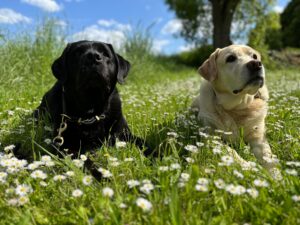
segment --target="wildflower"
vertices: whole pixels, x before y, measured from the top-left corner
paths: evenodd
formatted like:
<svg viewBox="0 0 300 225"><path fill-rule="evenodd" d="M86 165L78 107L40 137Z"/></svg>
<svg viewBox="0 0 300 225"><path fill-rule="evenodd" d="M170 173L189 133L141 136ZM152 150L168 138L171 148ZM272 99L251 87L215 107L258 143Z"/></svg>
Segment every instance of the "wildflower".
<svg viewBox="0 0 300 225"><path fill-rule="evenodd" d="M207 174L213 174L215 171L215 169L207 168L205 168L204 172Z"/></svg>
<svg viewBox="0 0 300 225"><path fill-rule="evenodd" d="M103 196L107 197L112 198L114 194L114 192L111 188L107 187L103 188L102 192Z"/></svg>
<svg viewBox="0 0 300 225"><path fill-rule="evenodd" d="M140 182L136 180L129 180L128 179L127 184L129 187L130 188L132 188L136 186L140 185Z"/></svg>
<svg viewBox="0 0 300 225"><path fill-rule="evenodd" d="M5 172L0 172L0 182L4 183L6 179L8 174Z"/></svg>
<svg viewBox="0 0 300 225"><path fill-rule="evenodd" d="M134 159L130 157L131 158L125 158L124 161L126 162L130 162L134 161Z"/></svg>
<svg viewBox="0 0 300 225"><path fill-rule="evenodd" d="M201 185L208 185L209 181L207 178L199 178L197 181L198 184Z"/></svg>
<svg viewBox="0 0 300 225"><path fill-rule="evenodd" d="M29 202L29 198L26 196L20 196L18 200L18 205L21 206Z"/></svg>
<svg viewBox="0 0 300 225"><path fill-rule="evenodd" d="M38 161L36 161L34 162L29 164L27 167L29 170L34 170L38 168L38 167L42 165L42 163Z"/></svg>
<svg viewBox="0 0 300 225"><path fill-rule="evenodd" d="M81 168L83 167L84 163L83 161L78 159L74 159L73 162L76 167Z"/></svg>
<svg viewBox="0 0 300 225"><path fill-rule="evenodd" d="M293 201L298 202L300 201L300 195L293 195L292 198Z"/></svg>
<svg viewBox="0 0 300 225"><path fill-rule="evenodd" d="M52 128L48 126L44 126L44 130L47 131L52 132L54 130Z"/></svg>
<svg viewBox="0 0 300 225"><path fill-rule="evenodd" d="M236 177L243 179L244 177L244 175L238 171L236 170L234 170L233 173Z"/></svg>
<svg viewBox="0 0 300 225"><path fill-rule="evenodd" d="M159 171L165 172L169 170L169 167L167 166L161 166L157 169L159 169Z"/></svg>
<svg viewBox="0 0 300 225"><path fill-rule="evenodd" d="M216 154L221 154L222 152L220 148L218 147L214 147L213 150L213 154L218 155Z"/></svg>
<svg viewBox="0 0 300 225"><path fill-rule="evenodd" d="M256 189L252 188L248 189L245 191L253 198L257 198L259 193Z"/></svg>
<svg viewBox="0 0 300 225"><path fill-rule="evenodd" d="M47 178L47 174L40 170L36 170L32 172L30 176L35 179L39 179L38 178L43 180Z"/></svg>
<svg viewBox="0 0 300 225"><path fill-rule="evenodd" d="M18 185L15 190L16 194L20 196L24 196L27 195L27 194L32 192L32 188L29 186L25 184L20 184L22 185Z"/></svg>
<svg viewBox="0 0 300 225"><path fill-rule="evenodd" d="M15 146L16 145L11 144L13 145L9 145L5 147L4 148L5 153L6 152L14 150Z"/></svg>
<svg viewBox="0 0 300 225"><path fill-rule="evenodd" d="M116 147L119 148L125 148L127 144L126 142L122 141L116 141Z"/></svg>
<svg viewBox="0 0 300 225"><path fill-rule="evenodd" d="M79 197L83 195L83 193L80 189L76 189L72 192L72 196L75 197Z"/></svg>
<svg viewBox="0 0 300 225"><path fill-rule="evenodd" d="M68 171L64 174L69 177L75 176L73 175L75 174L74 171Z"/></svg>
<svg viewBox="0 0 300 225"><path fill-rule="evenodd" d="M144 212L147 212L151 210L152 208L152 203L150 202L146 199L142 198L138 198L136 201L137 206L141 208Z"/></svg>
<svg viewBox="0 0 300 225"><path fill-rule="evenodd" d="M191 152L196 153L199 151L197 146L193 145L187 145L183 148L186 150Z"/></svg>
<svg viewBox="0 0 300 225"><path fill-rule="evenodd" d="M46 163L45 161L45 166L50 167L54 166L55 165L54 161L47 161Z"/></svg>
<svg viewBox="0 0 300 225"><path fill-rule="evenodd" d="M235 185L231 184L226 186L226 191L232 194L233 195L241 195L245 193L246 191L246 190L243 186L239 185Z"/></svg>
<svg viewBox="0 0 300 225"><path fill-rule="evenodd" d="M53 180L56 181L62 181L66 179L66 176L62 175L57 175L53 177Z"/></svg>
<svg viewBox="0 0 300 225"><path fill-rule="evenodd" d="M179 188L181 188L185 187L186 183L184 182L179 182L178 185Z"/></svg>
<svg viewBox="0 0 300 225"><path fill-rule="evenodd" d="M195 187L195 188L197 191L206 192L208 191L208 187L205 185L201 184L197 184Z"/></svg>
<svg viewBox="0 0 300 225"><path fill-rule="evenodd" d="M48 184L46 182L42 181L40 181L40 185L44 187L48 186Z"/></svg>
<svg viewBox="0 0 300 225"><path fill-rule="evenodd" d="M52 161L51 157L49 155L45 155L41 157L41 161L45 163L46 162Z"/></svg>
<svg viewBox="0 0 300 225"><path fill-rule="evenodd" d="M154 189L154 185L151 183L144 183L143 186L140 187L140 191L141 191L146 194L148 194Z"/></svg>
<svg viewBox="0 0 300 225"><path fill-rule="evenodd" d="M175 132L167 132L167 135L171 138L177 138L179 135Z"/></svg>
<svg viewBox="0 0 300 225"><path fill-rule="evenodd" d="M287 160L286 165L291 166L300 167L300 162L296 161L288 161Z"/></svg>
<svg viewBox="0 0 300 225"><path fill-rule="evenodd" d="M180 164L176 163L174 163L170 165L170 169L172 170L176 170L181 168Z"/></svg>
<svg viewBox="0 0 300 225"><path fill-rule="evenodd" d="M102 176L105 178L107 178L112 177L112 173L110 171L103 168L99 168L98 171L101 172Z"/></svg>
<svg viewBox="0 0 300 225"><path fill-rule="evenodd" d="M297 176L298 174L298 172L294 169L286 169L285 172L290 175Z"/></svg>
<svg viewBox="0 0 300 225"><path fill-rule="evenodd" d="M87 160L87 156L82 154L81 156L80 154L80 158L82 161L86 161Z"/></svg>
<svg viewBox="0 0 300 225"><path fill-rule="evenodd" d="M189 180L190 176L188 173L181 173L181 177L180 177L183 182L187 182Z"/></svg>
<svg viewBox="0 0 300 225"><path fill-rule="evenodd" d="M52 142L52 140L48 138L44 139L44 142L48 145L50 145Z"/></svg>
<svg viewBox="0 0 300 225"><path fill-rule="evenodd" d="M214 181L215 186L219 189L224 189L226 185L224 181L225 180L219 179L218 179Z"/></svg>
<svg viewBox="0 0 300 225"><path fill-rule="evenodd" d="M199 148L200 147L204 146L204 143L200 142L196 142L196 144Z"/></svg>
<svg viewBox="0 0 300 225"><path fill-rule="evenodd" d="M222 156L221 159L222 162L221 165L230 166L233 162L234 164L234 160L233 157L226 155L224 156Z"/></svg>
<svg viewBox="0 0 300 225"><path fill-rule="evenodd" d="M280 161L276 158L276 155L272 155L271 157L265 156L264 155L263 160L267 162L268 163L272 164L276 164Z"/></svg>
<svg viewBox="0 0 300 225"><path fill-rule="evenodd" d="M89 186L91 184L93 180L92 176L91 176L87 175L89 176L84 176L82 180L83 184L87 186Z"/></svg>
<svg viewBox="0 0 300 225"><path fill-rule="evenodd" d="M127 208L127 205L124 203L120 203L119 206L122 210L123 209Z"/></svg>
<svg viewBox="0 0 300 225"><path fill-rule="evenodd" d="M260 187L268 187L269 185L267 181L258 179L255 179L253 182L255 186Z"/></svg>
<svg viewBox="0 0 300 225"><path fill-rule="evenodd" d="M185 160L189 163L194 163L196 161L194 159L190 157L186 157Z"/></svg>

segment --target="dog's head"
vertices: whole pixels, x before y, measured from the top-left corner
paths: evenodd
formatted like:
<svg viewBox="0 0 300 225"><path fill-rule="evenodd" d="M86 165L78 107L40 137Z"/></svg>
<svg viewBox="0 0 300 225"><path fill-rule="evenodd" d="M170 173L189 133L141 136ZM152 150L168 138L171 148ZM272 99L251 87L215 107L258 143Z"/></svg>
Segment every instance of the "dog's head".
<svg viewBox="0 0 300 225"><path fill-rule="evenodd" d="M117 81L122 84L130 69L130 63L114 52L112 45L100 42L90 41L78 41L80 42L69 43L59 58L55 60L52 66L53 75L64 85L68 87L72 87L76 90L80 91L92 88L98 88L103 90L101 91L112 91Z"/></svg>
<svg viewBox="0 0 300 225"><path fill-rule="evenodd" d="M264 68L261 62L261 57L259 53L255 50L247 46L241 45L233 45L220 49L216 49L204 63L199 67L198 71L204 78L212 83L215 89L219 92L230 93L234 95L243 94L253 94L257 93L258 89L264 85L265 75Z"/></svg>

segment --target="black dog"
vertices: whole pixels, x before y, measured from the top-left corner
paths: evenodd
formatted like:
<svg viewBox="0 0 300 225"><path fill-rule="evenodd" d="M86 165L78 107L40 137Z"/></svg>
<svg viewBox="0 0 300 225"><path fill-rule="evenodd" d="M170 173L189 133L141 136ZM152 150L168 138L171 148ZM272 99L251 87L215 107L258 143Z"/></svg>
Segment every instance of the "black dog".
<svg viewBox="0 0 300 225"><path fill-rule="evenodd" d="M114 52L112 45L100 42L88 41L80 41L68 44L59 58L55 60L52 66L52 71L54 75L58 80L55 84L44 96L40 105L35 112L35 116L40 119L44 116L48 114L54 129L54 143L58 149L68 149L68 152L76 156L81 153L98 148L106 141L112 145L115 144L116 137L122 141L135 143L138 147L143 148L144 141L132 135L125 119L122 114L121 103L120 97L116 88L116 82L122 84L128 74L130 67L130 63ZM85 164L90 169L94 166L90 160ZM91 173L96 173L95 168Z"/></svg>

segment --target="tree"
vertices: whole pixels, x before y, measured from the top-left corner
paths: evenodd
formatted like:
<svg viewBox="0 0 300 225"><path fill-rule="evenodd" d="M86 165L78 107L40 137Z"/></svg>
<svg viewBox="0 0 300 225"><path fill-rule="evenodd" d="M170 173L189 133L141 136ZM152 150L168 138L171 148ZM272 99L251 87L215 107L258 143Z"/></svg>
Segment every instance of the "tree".
<svg viewBox="0 0 300 225"><path fill-rule="evenodd" d="M181 34L187 41L194 42L197 44L212 38L213 46L216 47L223 47L232 43L231 38L231 32L233 21L237 23L244 24L240 27L245 27L246 24L252 24L257 20L269 9L270 5L274 0L165 0L171 10L175 11L177 17L182 20L183 27ZM202 37L208 34L210 38ZM211 25L213 25L213 29L211 29ZM240 32L244 32L242 29Z"/></svg>
<svg viewBox="0 0 300 225"><path fill-rule="evenodd" d="M278 13L274 12L270 12L270 13L264 16L262 20L257 23L254 29L251 30L249 36L249 40L248 42L250 46L261 49L280 49L282 46L281 37L280 16Z"/></svg>
<svg viewBox="0 0 300 225"><path fill-rule="evenodd" d="M284 46L296 47L300 47L300 0L292 0L287 6L281 15L282 38L282 40Z"/></svg>

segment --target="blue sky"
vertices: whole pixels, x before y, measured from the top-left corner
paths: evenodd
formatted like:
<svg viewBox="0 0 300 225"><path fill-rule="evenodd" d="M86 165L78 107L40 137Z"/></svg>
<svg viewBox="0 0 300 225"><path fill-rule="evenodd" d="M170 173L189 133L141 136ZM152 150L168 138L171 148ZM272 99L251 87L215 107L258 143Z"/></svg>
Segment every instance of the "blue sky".
<svg viewBox="0 0 300 225"><path fill-rule="evenodd" d="M164 0L1 0L0 5L0 28L14 32L20 32L25 29L34 27L36 23L46 16L57 18L59 24L67 30L68 38L71 41L85 38L108 42L112 42L115 46L120 46L125 38L124 33L129 32L139 23L146 27L154 23L154 25L151 29L154 42L153 51L169 54L189 49L189 45L181 38L175 37L181 29L181 24L179 20L176 20L174 13L168 10L168 7L164 4ZM278 0L274 10L281 11L290 0Z"/></svg>

